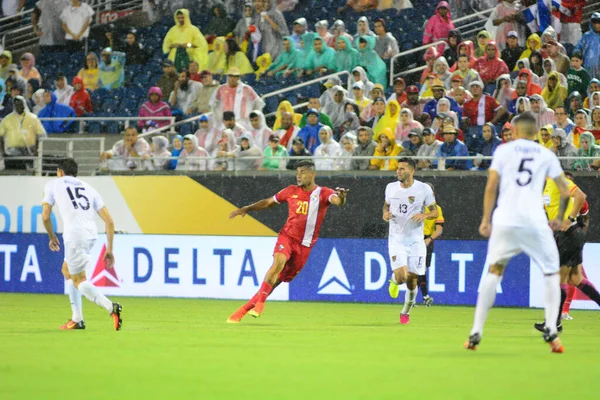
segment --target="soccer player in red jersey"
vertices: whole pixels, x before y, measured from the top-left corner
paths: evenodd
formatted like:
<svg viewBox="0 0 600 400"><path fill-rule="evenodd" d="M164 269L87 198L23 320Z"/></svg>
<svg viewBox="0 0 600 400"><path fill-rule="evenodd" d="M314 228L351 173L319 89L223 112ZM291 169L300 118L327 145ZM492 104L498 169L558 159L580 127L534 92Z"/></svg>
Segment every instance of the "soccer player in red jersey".
<svg viewBox="0 0 600 400"><path fill-rule="evenodd" d="M288 203L289 216L279 234L273 254L273 264L268 271L258 292L245 304L229 317L227 323L239 323L247 313L258 318L263 312L266 300L273 290L282 282L290 282L303 268L318 237L319 231L329 205L343 206L346 202L346 195L348 190L341 188L332 189L318 186L315 182L316 171L313 161L306 160L298 163L296 180L298 184L289 186L271 197L233 211L230 215L230 219L240 216L245 216L248 212L261 210L273 207L284 202Z"/></svg>

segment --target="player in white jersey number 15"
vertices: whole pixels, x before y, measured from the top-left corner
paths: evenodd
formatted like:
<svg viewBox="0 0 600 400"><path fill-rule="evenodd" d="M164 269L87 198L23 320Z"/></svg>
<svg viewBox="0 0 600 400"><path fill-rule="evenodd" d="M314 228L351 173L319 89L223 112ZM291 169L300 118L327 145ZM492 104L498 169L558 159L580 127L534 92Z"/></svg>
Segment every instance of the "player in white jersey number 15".
<svg viewBox="0 0 600 400"><path fill-rule="evenodd" d="M385 200L383 208L383 218L389 225L388 249L393 272L390 280L389 293L392 298L398 298L400 284L407 283L407 288L404 305L400 317L400 324L408 324L410 320L410 312L415 303L418 292L418 277L425 274L426 247L423 234L425 220L437 218L438 212L434 195L430 186L424 183L414 179L415 161L409 158L401 158L398 163L397 173L398 181L388 184L385 191ZM425 213L425 206L431 211Z"/></svg>
<svg viewBox="0 0 600 400"><path fill-rule="evenodd" d="M107 239L107 244L104 258L107 268L112 268L114 264L113 248L114 228L114 223L98 192L86 183L77 179L78 165L72 158L67 158L60 161L57 168L57 178L47 183L44 190L42 218L46 230L50 239L49 246L52 251L60 251L60 242L53 230L51 219L52 206L56 205L63 222L63 237L65 253L62 272L67 281L66 285L70 300L73 314L71 320L59 328L64 330L79 329L85 329L82 310L81 294L109 312L112 319L115 330L120 330L122 323L121 315L122 307L119 303L113 303L107 298L92 284L86 280L86 269L91 265L90 252L97 238L96 213L100 216L105 223Z"/></svg>
<svg viewBox="0 0 600 400"><path fill-rule="evenodd" d="M473 326L469 338L464 345L467 350L476 350L480 342L487 314L495 302L497 287L501 281L505 267L510 259L522 252L529 256L543 271L545 282L545 306L546 326L543 338L550 346L552 353L564 353L564 348L558 335L557 327L560 299L559 253L553 235L552 229L568 229L571 222L561 223L570 198L569 190L559 160L551 151L534 141L537 135L536 118L531 112L525 112L518 117L515 125L518 139L502 145L496 150L490 168L484 195L483 215L479 233L484 237L489 237L486 263L489 265L489 272L482 281L477 301ZM560 191L561 196L560 207L557 218L549 223L544 210L543 191L547 177L553 179Z"/></svg>

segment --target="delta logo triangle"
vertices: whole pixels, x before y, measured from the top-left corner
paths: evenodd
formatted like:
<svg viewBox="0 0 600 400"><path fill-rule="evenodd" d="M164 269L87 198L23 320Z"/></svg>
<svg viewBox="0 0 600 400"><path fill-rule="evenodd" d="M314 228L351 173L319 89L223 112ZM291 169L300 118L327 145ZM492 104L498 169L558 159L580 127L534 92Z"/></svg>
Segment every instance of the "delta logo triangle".
<svg viewBox="0 0 600 400"><path fill-rule="evenodd" d="M119 280L114 267L111 269L106 267L106 263L104 260L104 256L106 252L106 245L103 245L93 273L90 282L97 287L120 287Z"/></svg>
<svg viewBox="0 0 600 400"><path fill-rule="evenodd" d="M335 295L348 295L352 294L350 284L340 259L336 248L334 247L325 268L321 279L318 286L318 294Z"/></svg>

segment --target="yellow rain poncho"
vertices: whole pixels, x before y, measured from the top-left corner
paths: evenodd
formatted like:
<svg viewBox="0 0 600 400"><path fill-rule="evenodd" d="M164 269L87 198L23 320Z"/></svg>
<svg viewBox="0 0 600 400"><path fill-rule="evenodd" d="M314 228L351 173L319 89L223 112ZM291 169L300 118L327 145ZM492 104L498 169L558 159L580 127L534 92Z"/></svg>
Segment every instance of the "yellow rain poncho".
<svg viewBox="0 0 600 400"><path fill-rule="evenodd" d="M281 123L282 115L285 111L292 115L293 121L296 126L300 126L302 118L302 114L295 113L291 103L287 100L283 100L279 105L276 112L276 118L275 122L273 126L273 131L281 129Z"/></svg>
<svg viewBox="0 0 600 400"><path fill-rule="evenodd" d="M395 132L396 125L399 123L399 117L401 109L399 104L396 100L392 100L387 103L385 113L383 117L379 119L373 130L376 138L378 135L384 128L389 128L393 132ZM391 106L395 106L395 110L392 114Z"/></svg>
<svg viewBox="0 0 600 400"><path fill-rule="evenodd" d="M257 66L258 64L258 68L255 72L257 81L263 73L265 73L272 63L272 61L271 57L269 53L265 53L257 58L256 61Z"/></svg>
<svg viewBox="0 0 600 400"><path fill-rule="evenodd" d="M171 48L171 45L184 44L190 44L191 46L187 48L187 53L190 59L199 63L199 70L203 70L207 68L208 64L208 44L204 36L198 28L191 24L188 9L178 9L174 15L175 25L168 32L163 41L163 53L167 54L170 60L175 61L177 47ZM184 25L178 24L177 15L181 12L184 17Z"/></svg>

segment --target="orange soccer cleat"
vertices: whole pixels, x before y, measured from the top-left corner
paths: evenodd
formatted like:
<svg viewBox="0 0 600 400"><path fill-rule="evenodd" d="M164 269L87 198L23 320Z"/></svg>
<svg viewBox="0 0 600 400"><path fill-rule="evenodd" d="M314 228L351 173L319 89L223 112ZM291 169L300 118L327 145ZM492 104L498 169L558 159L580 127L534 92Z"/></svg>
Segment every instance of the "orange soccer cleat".
<svg viewBox="0 0 600 400"><path fill-rule="evenodd" d="M78 322L72 321L74 320L69 320L68 322L58 328L61 330L71 330L86 329L85 324L83 320Z"/></svg>
<svg viewBox="0 0 600 400"><path fill-rule="evenodd" d="M113 319L114 327L116 331L120 330L122 325L122 321L121 317L122 307L119 303L113 303L113 310L110 315Z"/></svg>
<svg viewBox="0 0 600 400"><path fill-rule="evenodd" d="M246 305L243 305L235 312L228 318L227 323L239 323L248 312L251 309L246 309Z"/></svg>
<svg viewBox="0 0 600 400"><path fill-rule="evenodd" d="M254 317L256 318L260 317L264 310L265 304L264 302L257 302L252 310L249 311L249 314Z"/></svg>

